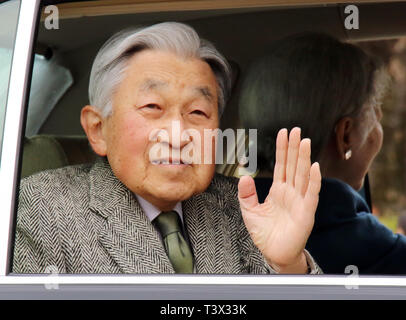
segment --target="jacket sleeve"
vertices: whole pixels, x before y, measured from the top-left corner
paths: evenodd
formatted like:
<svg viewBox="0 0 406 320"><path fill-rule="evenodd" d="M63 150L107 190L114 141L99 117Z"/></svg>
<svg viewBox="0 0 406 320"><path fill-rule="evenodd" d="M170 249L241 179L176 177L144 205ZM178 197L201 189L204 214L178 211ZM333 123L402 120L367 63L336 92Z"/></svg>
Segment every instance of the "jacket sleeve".
<svg viewBox="0 0 406 320"><path fill-rule="evenodd" d="M306 249L304 250L307 262L308 268L308 274L323 274L322 270L318 265L314 259L309 252Z"/></svg>
<svg viewBox="0 0 406 320"><path fill-rule="evenodd" d="M32 273L36 274L41 273L66 273L64 261L64 257L62 252L56 218L50 206L50 199L45 198L47 194L49 196L55 193L54 187L51 182L46 180L46 175L40 174L22 180L19 193L17 217L16 222L16 228L12 266L12 273Z"/></svg>

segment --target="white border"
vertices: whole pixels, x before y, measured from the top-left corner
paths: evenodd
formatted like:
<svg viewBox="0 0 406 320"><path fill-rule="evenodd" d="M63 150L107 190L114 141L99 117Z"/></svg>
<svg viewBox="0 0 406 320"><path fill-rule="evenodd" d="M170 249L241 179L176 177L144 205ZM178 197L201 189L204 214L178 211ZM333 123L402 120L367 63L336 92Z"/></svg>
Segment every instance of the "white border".
<svg viewBox="0 0 406 320"><path fill-rule="evenodd" d="M357 277L353 275L341 276L316 275L312 276L278 275L263 276L241 275L235 276L227 275L109 275L6 275L8 255L8 248L10 244L10 228L14 212L16 171L23 112L27 92L28 70L32 51L35 26L40 0L21 0L20 12L12 66L3 140L3 150L1 156L0 181L0 285L60 284L73 285L128 285L135 284L144 285L148 284L163 285L255 285L262 286L266 285L319 286L383 286L406 287L406 277L369 277L365 276Z"/></svg>

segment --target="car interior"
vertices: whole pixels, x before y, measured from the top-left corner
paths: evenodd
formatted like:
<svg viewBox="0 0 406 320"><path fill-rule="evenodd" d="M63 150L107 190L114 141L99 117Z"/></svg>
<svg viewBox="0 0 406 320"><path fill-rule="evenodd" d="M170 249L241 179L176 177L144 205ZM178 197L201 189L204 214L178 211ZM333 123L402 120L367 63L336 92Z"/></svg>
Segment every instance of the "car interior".
<svg viewBox="0 0 406 320"><path fill-rule="evenodd" d="M145 1L134 7L128 6L128 1L52 1L58 4L59 14L59 29L47 29L45 25L47 14L43 11L39 24L35 47L34 69L42 63L48 63L62 69L58 75L55 71L55 80L40 77L40 73L33 72L29 105L26 118L26 132L23 142L23 150L21 169L21 179L43 170L95 161L96 156L91 149L79 121L81 108L88 103L88 85L91 66L96 53L104 42L117 31L133 26L148 25L165 21L177 21L189 24L204 38L212 42L229 61L233 71L233 92L221 120L221 129L230 128L236 129L241 127L238 115L238 103L241 81L250 63L262 54L273 41L288 35L305 31L325 32L345 41L356 42L372 51L378 51L387 44L392 44L406 36L406 2L392 2L358 3L360 22L360 29L347 30L344 25L346 15L344 11L346 5L323 1L304 2L289 6L270 1L260 1L253 5L231 7L222 1L212 2L209 7L196 5L185 9L168 1L157 3L153 1ZM232 176L237 176L237 165L224 164L217 167L217 172ZM61 83L57 99L50 99L50 95L45 92L53 81ZM367 179L363 192L370 204L370 196L374 202L374 186L369 194L369 183ZM36 99L34 94L35 88L40 88L38 95L44 95ZM382 158L383 168L388 159ZM382 199L384 204L391 199ZM403 186L399 183L398 190Z"/></svg>

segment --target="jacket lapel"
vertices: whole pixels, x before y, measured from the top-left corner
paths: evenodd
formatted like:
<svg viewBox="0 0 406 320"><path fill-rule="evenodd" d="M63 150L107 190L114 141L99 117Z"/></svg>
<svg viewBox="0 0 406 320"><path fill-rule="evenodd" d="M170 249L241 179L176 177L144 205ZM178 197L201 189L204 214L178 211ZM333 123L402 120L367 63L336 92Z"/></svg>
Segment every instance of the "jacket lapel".
<svg viewBox="0 0 406 320"><path fill-rule="evenodd" d="M183 202L183 211L188 232L189 239L192 246L195 260L196 273L216 273L220 274L229 273L236 273L233 269L237 264L232 259L236 256L232 254L232 248L230 238L231 231L229 228L229 224L217 199L209 192L205 192L189 199Z"/></svg>
<svg viewBox="0 0 406 320"><path fill-rule="evenodd" d="M90 174L90 208L97 214L105 218L105 222L100 231L99 238L99 242L105 249L118 266L121 272L126 273L174 273L173 268L167 256L158 233L141 208L132 192L116 178L109 165L107 160L103 159L95 164L92 168Z"/></svg>

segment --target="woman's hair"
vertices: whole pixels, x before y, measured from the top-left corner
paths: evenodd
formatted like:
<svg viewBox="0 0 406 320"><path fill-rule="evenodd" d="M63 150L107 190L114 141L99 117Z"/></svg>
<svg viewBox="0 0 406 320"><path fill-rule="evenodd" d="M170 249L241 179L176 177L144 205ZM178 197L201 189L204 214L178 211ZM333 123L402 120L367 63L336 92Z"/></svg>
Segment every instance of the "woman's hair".
<svg viewBox="0 0 406 320"><path fill-rule="evenodd" d="M348 43L343 43L328 35L312 33L306 33L288 37L273 43L267 55L252 64L243 83L239 106L240 118L245 128L258 128L258 165L260 169L268 169L273 170L275 153L275 141L277 133L282 127L290 129L298 125L302 130L302 136L312 138L312 161L317 161L330 138L338 121L345 116L356 118L360 115L364 105L368 103L380 103L384 86L377 84L381 68L380 64L372 57L356 46Z"/></svg>
<svg viewBox="0 0 406 320"><path fill-rule="evenodd" d="M205 40L200 38L194 29L187 25L181 23L171 22L166 22L147 27L127 29L114 35L102 46L94 60L90 76L89 87L89 98L90 104L95 106L102 111L103 116L109 116L112 112L112 99L114 91L123 79L124 74L128 66L130 58L139 51L147 49L160 50L173 53L185 59L192 58L200 59L208 63L212 70L216 78L218 86L218 105L219 115L221 115L225 107L226 102L230 94L231 84L231 79L230 68L226 60L215 48L212 44Z"/></svg>

